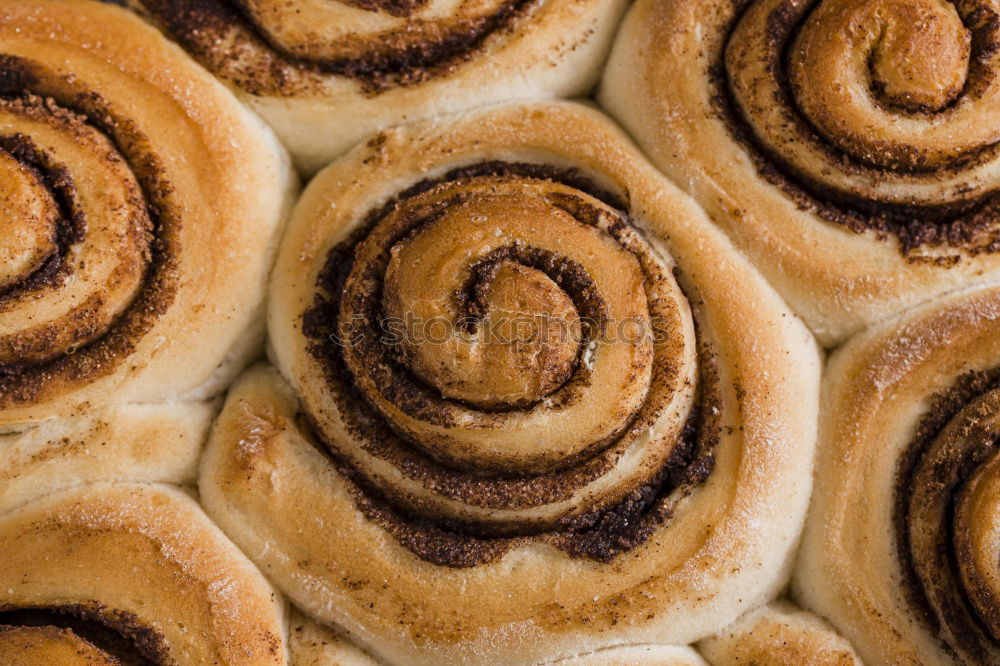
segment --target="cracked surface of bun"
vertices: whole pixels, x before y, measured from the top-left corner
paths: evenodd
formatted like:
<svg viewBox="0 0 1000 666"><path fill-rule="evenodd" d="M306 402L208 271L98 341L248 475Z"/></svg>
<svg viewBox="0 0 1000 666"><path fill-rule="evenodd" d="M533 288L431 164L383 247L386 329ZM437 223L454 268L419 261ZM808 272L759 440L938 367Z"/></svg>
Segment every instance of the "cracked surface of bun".
<svg viewBox="0 0 1000 666"><path fill-rule="evenodd" d="M334 0L126 0L128 4L157 24L211 71L229 84L275 128L302 170L311 174L375 130L509 100L580 96L588 93L596 81L625 6L624 0Z"/></svg>
<svg viewBox="0 0 1000 666"><path fill-rule="evenodd" d="M300 608L322 622L341 627L379 658L412 662L518 663L566 658L624 644L685 643L710 635L782 588L809 493L818 383L817 348L805 329L691 201L649 166L621 131L595 110L572 103L499 107L379 134L318 175L296 209L273 275L269 308L271 355L278 369L258 365L236 383L210 437L198 484L204 505L225 531ZM496 336L508 318L531 324L549 303L568 335L546 345L549 362L523 352L539 339ZM612 334L623 320L645 333L635 340ZM437 333L415 326L423 320L455 325ZM564 417L580 404L589 407L569 423ZM402 326L389 338L381 327L395 321ZM431 243L436 234L449 235L451 244Z"/></svg>
<svg viewBox="0 0 1000 666"><path fill-rule="evenodd" d="M126 664L287 664L282 601L251 563L221 533L187 494L165 485L98 483L47 495L0 517L0 649L24 657L79 649Z"/></svg>
<svg viewBox="0 0 1000 666"><path fill-rule="evenodd" d="M827 346L931 296L1000 277L1000 8L995 1L891 0L640 0L631 8L616 41L598 96L601 104L620 120L663 171L694 196Z"/></svg>
<svg viewBox="0 0 1000 666"><path fill-rule="evenodd" d="M848 638L867 664L985 664L997 661L996 589L997 573L997 440L1000 400L1000 289L988 287L971 289L931 301L850 341L832 356L824 383L815 492L794 582L797 598L827 618Z"/></svg>
<svg viewBox="0 0 1000 666"><path fill-rule="evenodd" d="M56 416L76 416L109 403L160 402L218 391L261 345L264 283L294 183L286 155L271 132L221 85L154 30L122 8L91 1L68 4L54 0L0 1L0 195L5 215L0 240L0 430L16 429Z"/></svg>

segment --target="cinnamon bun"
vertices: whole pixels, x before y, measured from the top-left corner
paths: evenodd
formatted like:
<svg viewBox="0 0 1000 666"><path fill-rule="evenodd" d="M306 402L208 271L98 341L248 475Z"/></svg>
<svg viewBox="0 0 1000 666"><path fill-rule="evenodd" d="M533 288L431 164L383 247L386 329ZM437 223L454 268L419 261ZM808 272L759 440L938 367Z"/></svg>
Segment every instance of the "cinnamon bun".
<svg viewBox="0 0 1000 666"><path fill-rule="evenodd" d="M992 0L678 0L639 0L625 22L602 82L601 103L630 129L658 166L695 196L827 346L902 309L961 286L1000 278L1000 82L1000 7Z"/></svg>
<svg viewBox="0 0 1000 666"><path fill-rule="evenodd" d="M262 338L262 293L276 234L294 183L285 155L271 133L222 86L151 28L122 8L94 2L67 3L54 0L0 0L0 193L6 217L0 231L0 432L56 416L75 416L110 403L159 402L214 393L235 374Z"/></svg>
<svg viewBox="0 0 1000 666"><path fill-rule="evenodd" d="M625 0L322 0L126 0L234 89L275 128L302 170L311 174L375 130L488 104L518 99L584 96L596 82L625 5Z"/></svg>
<svg viewBox="0 0 1000 666"><path fill-rule="evenodd" d="M165 486L144 484L94 484L50 495L0 516L0 655L4 664L92 664L287 664L281 601L253 565L212 525L193 500L178 490Z"/></svg>
<svg viewBox="0 0 1000 666"><path fill-rule="evenodd" d="M795 579L796 595L839 628L869 664L989 664L998 662L996 612L998 523L996 517L997 437L1000 414L1000 288L982 287L930 302L851 341L832 356L825 380L816 489Z"/></svg>
<svg viewBox="0 0 1000 666"><path fill-rule="evenodd" d="M268 317L273 368L258 365L235 384L210 436L199 483L203 504L225 531L299 607L323 623L339 626L379 658L410 663L521 663L563 659L617 647L686 643L708 636L781 590L810 489L819 356L809 333L688 198L660 176L617 128L596 111L581 105L552 103L498 108L379 133L319 174L297 205L272 277Z"/></svg>

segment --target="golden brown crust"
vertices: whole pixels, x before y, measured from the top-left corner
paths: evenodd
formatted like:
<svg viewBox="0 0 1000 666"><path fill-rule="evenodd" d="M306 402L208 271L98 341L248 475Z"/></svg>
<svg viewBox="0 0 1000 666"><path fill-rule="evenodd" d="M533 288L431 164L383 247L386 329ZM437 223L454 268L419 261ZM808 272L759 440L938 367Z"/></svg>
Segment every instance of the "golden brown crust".
<svg viewBox="0 0 1000 666"><path fill-rule="evenodd" d="M231 84L276 129L302 169L310 174L377 129L507 100L585 95L595 83L625 4L622 0L406 0L402 2L375 0L128 0L128 4L157 24L217 76Z"/></svg>
<svg viewBox="0 0 1000 666"><path fill-rule="evenodd" d="M293 609L289 619L289 648L292 666L375 666L381 663L349 642L340 631L318 624ZM632 666L639 663L645 666L706 666L706 663L696 651L688 647L663 645L633 645L612 647L561 659L539 662L538 666Z"/></svg>
<svg viewBox="0 0 1000 666"><path fill-rule="evenodd" d="M302 317L303 344L325 381L308 385L303 394L321 432L353 431L351 438L339 438L337 449L370 483L426 516L475 525L479 531L499 534L548 529L620 501L647 484L668 463L679 471L707 456L715 435L683 437L700 383L705 402L716 400L708 381L696 378L694 328L689 306L663 261L618 211L579 190L520 173L515 166L495 164L480 176L477 167L447 178L424 193L401 197L356 245L340 243L325 261ZM547 280L546 291L572 301L582 337L535 309L519 294L510 309L496 299L494 271L505 265L524 267ZM513 368L507 359L525 352L546 330L574 350L568 371L550 393L510 398L499 394L512 380L538 377L534 364ZM461 386L449 386L444 368L472 369L481 353L497 365L483 367L482 386L497 395L494 406L475 405ZM356 389L402 436L364 428L369 416L352 392ZM409 250L419 251L408 268L416 285L401 288L394 269ZM343 253L352 255L351 268L341 287L335 274ZM343 416L331 420L316 405L335 402ZM402 481L386 464L409 469ZM385 336L397 324L402 344Z"/></svg>
<svg viewBox="0 0 1000 666"><path fill-rule="evenodd" d="M993 603L997 579L995 498L982 493L994 483L996 427L1000 406L997 381L1000 376L1000 290L980 287L930 302L855 339L832 356L825 381L816 490L794 584L802 601L832 621L851 641L868 664L958 663L977 664L996 661L996 626Z"/></svg>
<svg viewBox="0 0 1000 666"><path fill-rule="evenodd" d="M618 129L593 110L572 103L507 107L380 134L317 177L298 207L273 277L269 314L273 358L291 386L273 369L255 368L234 387L210 438L199 484L204 503L221 525L310 616L344 627L378 657L418 662L487 660L498 664L565 657L624 643L685 642L704 636L779 589L808 491L817 365L815 346L805 331L690 201L652 170ZM463 235L453 241L473 287L489 273L473 269L496 248L483 240L496 237L520 249L503 257L539 270L571 298L578 313L612 297L616 308L629 303L629 285L586 279L624 248L642 270L647 313L662 307L669 335L653 339L655 369L633 427L598 449L564 460L558 470L525 476L447 466L424 452L430 445L420 431L401 427L398 412L449 433L458 429L426 404L456 404L427 391L427 401L409 403L405 373L392 380L377 373L404 371L405 356L388 364L373 343L339 327L336 312L374 313L345 320L361 327L379 321L384 295L365 290L380 279L390 262L354 250L415 207L446 221L456 210L435 208L440 194L488 207L492 193L513 196L509 212L481 220L485 236ZM517 220L517 208L535 206L538 227L563 214L571 234L592 234L604 244L590 252L571 238L554 248L514 242L532 226ZM587 492L559 480L605 482L635 479L640 487L623 500ZM642 456L664 445L687 455L626 471L634 431L639 430ZM484 435L533 409L512 405L495 417L466 405ZM613 339L601 338L567 383L613 356ZM407 248L434 227L426 221L379 245L383 253L402 240ZM692 373L695 401L680 400L686 391L669 389L672 373ZM588 512L567 520L551 514L564 503ZM541 401L541 414L557 420L561 403ZM633 399L626 394L601 396L614 410ZM361 353L354 366L338 360Z"/></svg>
<svg viewBox="0 0 1000 666"><path fill-rule="evenodd" d="M632 422L656 422L665 433L642 446L652 452L659 448L658 468L672 451L661 440L677 441L694 396L694 330L683 294L649 244L626 226L620 212L581 191L544 180L505 175L450 179L423 193L400 199L352 251L352 267L341 290L302 315L311 352L325 357L331 334L344 341L343 360L362 394L431 456L453 467L510 474L554 471L618 438ZM557 319L544 300L563 299L569 311ZM540 363L549 353L567 357L554 372ZM402 326L396 341L379 337L389 321ZM525 297L530 285L544 295L540 304ZM662 328L660 339L649 335L654 321ZM381 307L384 317L376 329L373 313ZM410 373L393 372L392 362L405 366ZM634 339L626 335L625 323L635 327ZM337 324L326 322L338 305ZM643 402L659 404L641 413ZM319 282L336 279L321 273Z"/></svg>
<svg viewBox="0 0 1000 666"><path fill-rule="evenodd" d="M924 298L968 284L996 278L1000 269L997 190L1000 183L996 123L1000 93L996 78L1000 23L996 3L858 0L681 0L640 0L627 17L604 76L600 99L634 134L656 163L695 196L827 346Z"/></svg>
<svg viewBox="0 0 1000 666"><path fill-rule="evenodd" d="M780 666L791 664L806 666L860 666L861 662L848 642L819 618L788 603L779 601L752 612L715 636L700 642L697 649L715 666Z"/></svg>
<svg viewBox="0 0 1000 666"><path fill-rule="evenodd" d="M5 511L58 489L87 482L106 481L160 482L181 485L192 485L196 477L197 466L209 425L218 406L210 403L182 403L170 405L115 405L78 417L48 420L24 431L0 436L0 511Z"/></svg>
<svg viewBox="0 0 1000 666"><path fill-rule="evenodd" d="M71 630L48 626L30 627L0 626L0 661L8 666L38 666L43 664L47 666L120 666L120 661L84 639L74 634Z"/></svg>
<svg viewBox="0 0 1000 666"><path fill-rule="evenodd" d="M82 623L101 627L115 638L115 644L126 643L128 650L156 663L191 664L286 664L282 610L278 597L251 564L217 530L188 496L167 486L132 484L96 484L47 496L0 517L0 614L6 624L24 617L28 625L75 626Z"/></svg>
<svg viewBox="0 0 1000 666"><path fill-rule="evenodd" d="M5 268L0 278L0 427L29 424L57 415L74 415L109 402L153 402L174 399L228 378L260 341L260 296L273 244L293 183L284 154L271 134L225 90L180 51L123 9L95 2L80 3L71 13L57 0L0 1L0 111L5 129L0 137L0 193L10 218L0 233Z"/></svg>

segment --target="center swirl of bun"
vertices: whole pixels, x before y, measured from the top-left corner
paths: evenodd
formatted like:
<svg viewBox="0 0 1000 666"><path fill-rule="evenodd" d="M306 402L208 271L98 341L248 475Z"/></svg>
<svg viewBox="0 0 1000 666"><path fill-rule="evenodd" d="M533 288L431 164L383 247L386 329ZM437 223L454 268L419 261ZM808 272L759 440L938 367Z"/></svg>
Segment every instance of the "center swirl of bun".
<svg viewBox="0 0 1000 666"><path fill-rule="evenodd" d="M114 160L86 174L73 173L80 165L92 163L94 150L117 154L115 147L81 118L69 112L47 107L39 97L0 102L0 121L19 130L0 138L0 192L9 221L0 231L0 355L0 365L40 363L62 357L106 332L139 291L144 275L151 223L143 206L139 187L131 173ZM99 181L108 209L100 209L92 188ZM58 161L56 154L66 157L73 169Z"/></svg>
<svg viewBox="0 0 1000 666"><path fill-rule="evenodd" d="M668 404L684 393L694 370L693 337L677 313L681 296L662 263L634 232L611 236L613 226L624 224L619 214L595 199L554 183L484 181L435 188L398 205L359 246L341 305L340 330L343 340L358 340L344 354L363 394L412 442L443 463L475 471L539 473L566 466L581 455L603 449L626 428L649 395L654 357L650 314L658 315L671 328L670 343L683 361L661 389ZM375 339L374 322L383 330L398 325L398 340ZM647 262L653 303L651 314L641 259ZM688 401L679 399L680 412L686 411ZM573 213L589 215L581 222Z"/></svg>
<svg viewBox="0 0 1000 666"><path fill-rule="evenodd" d="M177 284L172 270L178 248L175 235L180 224L174 209L165 202L171 191L159 163L148 150L147 139L124 113L87 85L83 77L65 77L29 59L0 56L0 198L6 221L0 228L0 407L27 404L66 387L82 385L114 370L172 300Z"/></svg>
<svg viewBox="0 0 1000 666"><path fill-rule="evenodd" d="M616 206L570 184L521 173L508 166L448 178L410 190L374 216L366 229L330 255L315 306L304 317L313 359L325 369L326 385L304 395L318 434L367 484L406 512L491 534L516 534L552 529L577 516L607 508L643 488L662 482L665 467L689 463L694 445L687 429L696 408L699 380L699 352L690 305L662 256ZM330 401L338 407L338 419L328 419Z"/></svg>

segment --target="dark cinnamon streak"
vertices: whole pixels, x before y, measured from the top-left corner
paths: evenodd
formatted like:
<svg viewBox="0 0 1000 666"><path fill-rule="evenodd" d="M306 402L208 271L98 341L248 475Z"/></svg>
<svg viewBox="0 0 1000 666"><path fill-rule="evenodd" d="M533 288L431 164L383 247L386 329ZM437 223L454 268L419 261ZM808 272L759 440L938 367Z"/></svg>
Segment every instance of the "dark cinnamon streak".
<svg viewBox="0 0 1000 666"><path fill-rule="evenodd" d="M70 246L83 240L86 232L86 219L76 201L77 191L72 176L66 168L39 150L30 138L20 133L0 137L0 148L22 165L50 194L58 207L60 215L56 222L54 251L35 270L15 283L0 286L0 306L5 301L26 292L35 290L47 285L56 285L66 278L68 271L65 261Z"/></svg>
<svg viewBox="0 0 1000 666"><path fill-rule="evenodd" d="M761 142L744 116L728 82L724 45L719 60L711 66L707 74L714 90L711 100L713 108L729 129L734 138L744 146L761 176L770 183L780 188L801 208L858 233L873 232L882 240L894 235L899 241L901 251L912 261L932 261L944 267L960 260L958 255L927 257L916 256L913 251L923 247L958 248L971 255L1000 251L1000 236L988 232L995 230L1000 219L1000 193L994 191L974 200L942 205L906 205L868 199L828 187L811 179ZM765 101L785 110L785 120L810 142L822 149L830 160L846 173L858 173L873 169L902 174L921 173L917 169L893 168L860 160L829 141L798 108L786 66L797 35L818 3L814 1L800 13L801 1L787 0L768 19L768 45L775 53L768 69L781 88L776 99ZM1000 17L980 7L966 19L966 25L973 35L972 71L961 95L976 97L995 74L982 63L1000 47ZM958 155L949 167L938 172L954 173L997 156L1000 146L988 145L965 155ZM881 93L873 76L872 96L893 111L921 115L944 113L958 100L940 110L900 107ZM734 0L736 8L727 30L726 44L752 1Z"/></svg>
<svg viewBox="0 0 1000 666"><path fill-rule="evenodd" d="M976 655L977 663L986 663L989 659L975 635L986 636L996 649L1000 644L969 603L964 590L958 590L953 601L934 609L916 571L910 532L910 503L914 490L915 476L923 458L948 424L971 402L1000 386L1000 367L985 371L969 372L962 376L948 389L934 396L911 441L900 460L895 485L894 523L897 555L900 561L904 588L911 604L934 634L940 637L944 648L957 657L961 654ZM952 578L959 580L957 554L953 545L955 501L977 468L997 447L998 432L993 440L983 441L980 448L956 463L958 484L949 479L955 470L942 466L933 469L935 490L949 495L945 524L941 525L938 546L945 551ZM956 643L951 645L944 637L945 633L941 620L952 628L962 628L948 633Z"/></svg>
<svg viewBox="0 0 1000 666"><path fill-rule="evenodd" d="M47 116L60 131L73 132L74 124L83 122L106 136L115 148L115 152L93 156L98 160L115 160L127 163L142 190L129 205L149 219L133 225L147 235L148 255L144 282L136 298L100 338L69 353L38 364L11 364L0 366L0 408L25 405L110 373L123 362L146 332L171 304L178 284L177 265L178 233L182 222L170 202L171 188L162 166L144 134L97 92L81 89L75 79L53 75L35 62L12 56L0 56L0 99ZM14 136L0 145L23 163L39 170L60 205L67 220L62 240L67 246L86 241L86 227L74 204L74 180L53 158L34 149L26 138ZM61 266L35 278L31 288L43 287L67 268ZM86 326L87 312L77 312L78 321L68 320L66 326Z"/></svg>
<svg viewBox="0 0 1000 666"><path fill-rule="evenodd" d="M350 409L349 405L367 405L342 357L343 346L362 347L371 357L365 364L374 366L378 374L376 380L388 400L410 415L448 427L450 423L447 410L436 408L437 390L427 386L376 344L380 337L381 299L372 297L365 322L356 328L361 334L354 339L341 339L338 325L339 309L344 283L353 266L353 249L375 224L402 202L442 183L479 177L544 178L578 185L585 192L587 188L611 202L614 196L601 192L575 171L564 172L536 165L489 162L454 170L443 177L419 182L368 216L365 223L349 238L329 253L326 270L322 271L315 306L304 314L303 333L316 341L312 351L317 360L326 370L332 386L344 386L343 414L358 435L374 455L390 461L412 478L418 478L445 496L480 506L502 508L512 505L521 508L552 501L572 488L581 486L603 474L614 463L610 458L597 456L576 467L571 474L509 479L492 476L485 479L470 478L468 474L440 466L411 446L398 444L407 434L396 432L380 418ZM588 374L580 372L561 391L560 401L573 400L576 393L585 388ZM364 276L378 286L382 283L382 273L374 269ZM607 442L595 442L595 449L604 446ZM400 499L419 505L413 498ZM427 221L423 217L414 224Z"/></svg>
<svg viewBox="0 0 1000 666"><path fill-rule="evenodd" d="M428 0L340 0L348 4L373 12L381 10L393 16L400 17L408 16L427 4Z"/></svg>
<svg viewBox="0 0 1000 666"><path fill-rule="evenodd" d="M357 80L365 92L373 95L395 87L411 85L445 74L483 48L487 41L506 32L520 16L530 11L540 0L504 0L490 16L450 20L434 39L414 41L408 27L388 32L366 42L365 49L351 55L332 59L308 59L289 52L269 36L267 30L256 22L241 0L141 0L144 7L173 37L211 69L252 94L267 95L293 95L320 85L319 78L323 75L343 76ZM394 16L409 16L427 0L348 0L348 4L372 11L382 10ZM224 44L225 53L219 51L218 43ZM228 42L235 36L236 49Z"/></svg>
<svg viewBox="0 0 1000 666"><path fill-rule="evenodd" d="M719 437L717 380L711 349L699 348L698 407L692 412L681 439L665 466L618 503L563 521L554 528L535 532L522 526L509 534L485 533L474 523L426 518L418 497L386 495L394 489L375 488L354 469L332 441L323 441L319 428L307 426L308 415L299 419L309 439L319 440L351 487L358 507L369 520L378 523L419 558L442 566L467 567L494 561L512 548L536 538L574 556L606 562L643 544L658 527L669 521L675 502L704 480L712 469L713 449ZM453 171L440 178L421 181L370 214L350 238L331 250L320 276L315 304L303 315L303 334L312 341L310 353L323 369L338 406L338 412L350 431L373 455L388 461L406 476L445 496L480 507L523 508L558 499L609 470L616 459L591 452L571 469L536 475L483 475L442 466L412 446L361 396L343 359L341 341L330 336L338 331L339 298L353 263L353 249L379 221L404 200L444 183L482 177L543 179L563 183L626 211L627 207L614 196L602 191L578 173L539 165L486 162ZM580 296L586 285L585 281L565 287ZM628 427L649 427L639 419Z"/></svg>
<svg viewBox="0 0 1000 666"><path fill-rule="evenodd" d="M505 261L511 260L517 263L535 268L545 273L573 299L575 307L582 317L585 328L583 334L584 340L591 339L593 333L585 327L600 326L606 322L607 316L605 304L593 281L580 264L567 257L559 256L554 253L518 243L496 249L478 261L470 268L467 283L454 295L460 311L466 315L458 322L470 333L474 332L477 323L486 316L488 307L485 303L494 276L500 265Z"/></svg>
<svg viewBox="0 0 1000 666"><path fill-rule="evenodd" d="M34 607L22 608L0 605L0 626L56 627L69 630L115 658L124 666L170 666L176 663L169 656L162 634L144 624L133 614L123 611L109 608L98 602L53 607Z"/></svg>
<svg viewBox="0 0 1000 666"><path fill-rule="evenodd" d="M517 242L513 245L495 249L470 268L467 283L453 295L461 315L456 325L468 334L474 334L479 323L488 313L487 298L496 273L504 261L511 261L540 270L556 283L573 301L581 322L581 334L575 361L566 376L561 376L557 385L566 389L568 380L581 366L586 345L600 335L607 323L608 318L606 305L594 282L580 264L567 257ZM577 391L587 382L581 377L574 390L550 391L542 398L548 398L552 404L567 405L577 399ZM540 400L515 401L503 406L476 406L478 410L496 413L521 409L537 404Z"/></svg>
<svg viewBox="0 0 1000 666"><path fill-rule="evenodd" d="M566 257L544 250L518 243L492 251L472 266L467 283L455 293L459 312L466 313L456 324L472 333L480 318L487 313L483 301L490 286L491 274L504 260L512 260L543 272L569 295L581 317L583 337L573 370L580 370L584 345L600 334L608 319L607 308L593 281L580 264ZM389 326L384 324L380 298L372 298L365 308L368 314L366 332L355 341L355 347L370 356L371 362L388 369L381 382L388 399L408 414L446 425L451 425L446 415L434 409L427 396L437 391L407 369L404 356L375 343ZM555 395L560 404L568 404L576 400L580 389L588 383L588 373ZM485 413L501 413L525 408L537 403L541 398L532 402L490 407L467 405ZM373 266L367 277L373 283L381 283L381 266ZM428 221L415 221L414 233ZM459 202L455 200L444 204L448 206Z"/></svg>
<svg viewBox="0 0 1000 666"><path fill-rule="evenodd" d="M714 462L712 450L717 442L718 431L708 427L701 408L692 414L680 442L667 464L647 483L616 504L562 522L550 531L534 535L495 537L477 535L466 525L433 521L408 513L368 484L352 469L341 462L337 469L348 481L357 506L364 516L390 533L398 542L423 560L438 565L458 568L475 566L495 561L512 549L534 540L546 543L575 558L585 558L606 563L644 544L655 531L670 521L677 501L686 496L709 476Z"/></svg>

